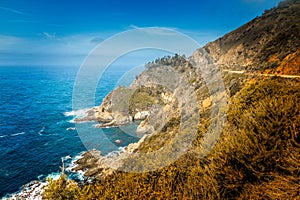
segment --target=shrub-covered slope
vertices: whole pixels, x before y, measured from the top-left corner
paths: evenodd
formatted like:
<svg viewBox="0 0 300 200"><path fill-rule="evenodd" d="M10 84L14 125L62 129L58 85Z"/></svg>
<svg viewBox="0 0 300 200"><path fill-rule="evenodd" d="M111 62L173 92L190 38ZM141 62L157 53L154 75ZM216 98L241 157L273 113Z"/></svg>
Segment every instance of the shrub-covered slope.
<svg viewBox="0 0 300 200"><path fill-rule="evenodd" d="M46 199L72 198L79 199L298 199L300 189L300 137L299 133L300 127L300 85L298 80L275 77L273 78L262 78L252 81L233 97L228 112L228 119L222 135L214 149L206 158L200 158L197 152L198 143L196 141L194 147L174 163L155 172L139 173L133 173L115 172L102 180L98 180L93 183L80 186L70 183L66 180L51 182L47 188L45 194Z"/></svg>
<svg viewBox="0 0 300 200"><path fill-rule="evenodd" d="M256 76L254 72L259 72L275 74L299 74L299 40L300 30L299 23L299 0L290 0L280 3L278 7L265 12L263 16L257 18L238 29L205 46L210 55L219 66L230 70L241 69L251 71L251 73L239 74L223 72L222 76L227 94L228 107L227 112L227 119L221 135L212 151L204 157L200 156L203 140L203 136L214 119L210 119L210 114L215 106L209 97L209 92L202 78L196 75L197 69L183 57L176 55L172 58L166 57L147 64L147 68L158 67L162 64L169 65L183 76L194 90L199 104L199 109L194 110L200 117L196 137L188 151L182 155L173 163L153 172L131 173L113 170L105 176L101 176L88 183L81 184L68 180L63 176L57 181L50 181L44 193L44 199L299 199L300 193L300 82L299 78L289 78ZM181 107L176 106L176 101L166 101L173 94L163 91L167 88L154 88L150 86L135 90L129 103L129 115L136 115L137 110L148 110L153 103L161 105L170 117L160 131L144 139L134 150L135 152L148 153L164 147L178 134L181 116L177 110ZM105 167L95 168L91 166L98 161L90 162L86 156L86 161L89 166L89 174L102 174ZM98 112L111 112L111 104L104 104L110 100L109 95ZM136 78L134 85L140 82L147 82L147 72ZM122 164L131 163L130 156ZM151 124L146 118L143 125ZM136 163L147 165L148 163Z"/></svg>
<svg viewBox="0 0 300 200"><path fill-rule="evenodd" d="M220 38L213 42L207 44L205 48L211 55L217 64L225 68L234 69L232 68L238 69L264 72L266 70L271 73L286 74L300 74L300 66L299 62L300 52L300 0L287 0L279 3L278 7L268 10L261 16L256 18L244 25Z"/></svg>

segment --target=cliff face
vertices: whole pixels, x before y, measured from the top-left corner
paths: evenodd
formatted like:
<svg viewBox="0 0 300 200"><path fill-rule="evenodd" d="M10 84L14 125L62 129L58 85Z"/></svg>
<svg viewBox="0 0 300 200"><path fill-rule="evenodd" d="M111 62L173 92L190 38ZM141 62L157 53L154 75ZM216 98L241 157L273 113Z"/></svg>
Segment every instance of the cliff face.
<svg viewBox="0 0 300 200"><path fill-rule="evenodd" d="M129 88L120 87L111 92L103 101L101 105L90 110L84 120L98 120L102 126L122 125L138 119L142 120L138 129L143 135L139 142L128 145L124 151L110 156L103 156L97 151L86 152L77 162L76 170L84 170L86 176L96 178L95 182L83 186L79 193L78 199L116 198L135 199L254 199L298 199L300 184L300 134L300 82L299 77L291 78L257 76L257 72L277 74L300 74L299 59L299 23L300 9L298 0L281 2L278 8L273 9L223 37L205 46L205 51L199 48L188 60L177 55L163 58L149 64L144 72L140 74ZM211 125L218 124L217 118L223 115L224 111L228 113L220 136L213 149L209 149L210 141L217 138L206 137L208 132L212 137L217 129L209 129ZM186 140L192 141L184 153L180 151ZM217 74L221 74L226 91L220 87ZM163 165L157 171L149 172L156 164ZM221 72L214 68L210 68L214 62L221 68ZM232 73L233 70L246 70L250 73ZM230 102L224 107L215 107L221 102ZM191 100L194 93L197 104L193 105ZM196 128L195 136L189 133ZM169 161L172 156L177 159ZM141 173L125 173L127 172L143 172ZM167 65L171 68L162 69ZM209 154L202 155L209 150ZM175 141L179 137L179 143Z"/></svg>
<svg viewBox="0 0 300 200"><path fill-rule="evenodd" d="M157 129L160 125L172 118L180 116L180 107L185 106L185 111L192 112L190 106L184 105L179 105L180 101L185 104L189 101L191 93L194 93L195 99L198 93L199 101L200 103L208 94L202 79L197 69L186 60L182 64L174 63L178 61L178 58L173 57L171 62L173 66L167 66L161 63L157 66L147 67L135 80L130 87L119 87L114 90L104 98L100 106L94 108L89 111L86 117L77 120L77 121L94 120L100 122L99 127L106 127L123 125L137 121L142 121L137 131L140 133L150 133ZM164 60L165 58L160 59Z"/></svg>
<svg viewBox="0 0 300 200"><path fill-rule="evenodd" d="M90 110L85 118L78 120L94 120L99 122L98 128L125 125L138 120L139 124L136 132L143 138L138 144L132 144L125 152L112 159L119 160L119 169L130 166L134 163L142 162L145 167L145 161L134 158L135 152L149 154L170 145L173 149L169 152L176 152L179 148L177 143L172 143L172 139L184 132L190 132L195 126L198 132L193 146L197 148L197 143L204 138L204 132L208 130L209 124L217 123L217 117L212 117L213 112L215 116L221 115L225 107L217 107L220 103L226 106L227 99L235 95L249 79L246 74L225 73L224 68L230 70L247 70L252 78L255 78L256 72L271 73L299 74L300 42L299 36L300 32L299 20L300 12L300 1L290 2L281 3L278 7L265 12L262 16L255 19L234 31L215 41L206 45L203 49L198 49L188 60L185 56L163 57L147 64L145 70L137 77L130 87L118 87L105 97L101 105ZM102 169L109 169L109 165L102 165L108 163L105 157L101 157L100 161L89 167L87 174L102 174ZM149 160L168 160L157 155ZM214 62L220 67L221 71L214 67ZM152 161L147 165L152 166ZM136 165L131 170L135 169Z"/></svg>
<svg viewBox="0 0 300 200"><path fill-rule="evenodd" d="M261 16L254 19L248 23L218 39L216 41L209 43L204 47L210 54L216 63L220 66L226 69L246 70L284 74L300 74L300 67L299 63L300 51L300 0L290 0L281 2L277 7L267 11Z"/></svg>
<svg viewBox="0 0 300 200"><path fill-rule="evenodd" d="M296 75L300 75L300 0L288 0L280 3L277 7L267 11L261 16L254 19L248 23L218 39L215 41L207 44L204 48L208 54L209 60L217 65L222 70L245 70L252 74L254 73ZM143 120L155 113L155 109L151 109L151 105L156 104L165 107L166 111L175 110L173 99L174 93L167 90L167 88L157 86L157 84L153 84L153 77L148 67L142 74L141 73L129 88L121 87L114 90L105 98L100 106L91 110L86 118L76 120L96 120L102 123L98 127L116 126L126 124L136 120ZM159 65L172 65L173 69L176 70L183 75L196 92L201 101L205 99L201 91L203 88L207 91L200 76L201 72L188 62L186 58L175 55L173 58L167 57L161 59ZM227 92L230 96L234 95L242 86L243 82L241 77L228 77L227 75L224 79ZM200 50L197 49L189 61L198 59L196 55ZM143 122L141 129L147 128L147 123ZM164 81L172 82L172 77ZM207 98L206 104L210 103ZM169 75L167 74L164 78L166 79ZM153 130L152 126L149 130Z"/></svg>

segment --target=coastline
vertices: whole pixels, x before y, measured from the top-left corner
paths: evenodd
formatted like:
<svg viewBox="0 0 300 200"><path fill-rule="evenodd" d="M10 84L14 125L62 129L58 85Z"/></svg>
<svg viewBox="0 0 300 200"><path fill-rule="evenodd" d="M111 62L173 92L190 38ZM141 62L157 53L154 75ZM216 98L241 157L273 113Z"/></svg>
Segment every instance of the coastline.
<svg viewBox="0 0 300 200"><path fill-rule="evenodd" d="M24 185L17 191L13 193L9 193L3 196L2 199L5 200L12 200L27 199L42 200L43 198L43 193L45 188L48 184L47 179L50 178L54 180L56 180L61 176L61 172L54 172L52 173L47 175L47 176L42 175L37 178L41 180L34 180ZM62 157L62 159L66 159L64 161L66 165L65 171L69 179L75 180L79 182L83 182L85 178L84 173L81 169L76 171L72 169L77 166L76 162L77 160L82 158L82 155L87 152L84 151L73 157L73 158L69 156ZM43 177L44 176L44 178L39 178L39 177Z"/></svg>
<svg viewBox="0 0 300 200"><path fill-rule="evenodd" d="M108 163L119 158L123 158L124 156L129 154L133 152L138 146L143 137L136 143L131 143L127 146L121 147L116 151L113 151L105 155L101 155L100 151L94 149L81 152L74 157L68 156L63 157L65 165L65 171L69 179L74 180L77 182L90 182L94 178L98 178L101 176L103 178L112 173L115 170L110 167ZM24 185L17 191L13 193L8 193L1 198L4 200L11 200L26 199L43 200L43 194L44 190L48 183L47 180L49 178L56 180L61 176L61 172L56 172L46 175L48 176L41 175L38 177L45 177L38 180L34 180ZM99 176L95 176L95 173L90 173L95 171ZM99 160L103 163L99 166ZM105 128L111 128L110 126ZM101 172L99 171L101 168Z"/></svg>
<svg viewBox="0 0 300 200"><path fill-rule="evenodd" d="M10 200L27 199L42 200L44 189L45 188L47 184L46 182L38 181L33 181L29 183L23 186L22 185L22 190L15 193L5 195L2 199L5 200Z"/></svg>

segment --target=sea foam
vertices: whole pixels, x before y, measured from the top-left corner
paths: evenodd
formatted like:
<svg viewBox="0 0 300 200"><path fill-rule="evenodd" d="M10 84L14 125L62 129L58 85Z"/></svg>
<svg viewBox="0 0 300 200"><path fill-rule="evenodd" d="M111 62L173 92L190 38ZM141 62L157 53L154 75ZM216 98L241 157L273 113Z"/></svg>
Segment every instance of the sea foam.
<svg viewBox="0 0 300 200"><path fill-rule="evenodd" d="M67 112L64 112L64 115L67 117L73 116L78 117L82 117L86 116L86 112L90 109L84 108L86 109L75 110Z"/></svg>
<svg viewBox="0 0 300 200"><path fill-rule="evenodd" d="M43 131L44 133L45 127L41 127L43 128L37 133L40 135L42 135Z"/></svg>
<svg viewBox="0 0 300 200"><path fill-rule="evenodd" d="M64 111L64 115L67 117L69 117L73 116L73 119L72 119L67 122L72 123L79 123L74 121L76 120L74 119L78 118L82 118L87 116L87 111L90 110L86 108L84 109L76 110L65 112Z"/></svg>
<svg viewBox="0 0 300 200"><path fill-rule="evenodd" d="M11 134L12 138L14 136L22 135L26 133L27 132L18 132L20 133Z"/></svg>
<svg viewBox="0 0 300 200"><path fill-rule="evenodd" d="M74 127L70 127L66 128L67 131L76 130L76 128ZM70 122L70 121L69 120L69 122Z"/></svg>

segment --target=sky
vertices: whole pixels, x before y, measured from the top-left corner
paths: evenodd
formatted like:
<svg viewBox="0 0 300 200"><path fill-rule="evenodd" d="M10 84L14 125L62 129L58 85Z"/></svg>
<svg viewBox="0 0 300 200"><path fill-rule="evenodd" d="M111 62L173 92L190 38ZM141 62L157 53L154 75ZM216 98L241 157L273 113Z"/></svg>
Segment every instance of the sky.
<svg viewBox="0 0 300 200"><path fill-rule="evenodd" d="M200 45L204 45L208 42L212 41L235 29L254 18L261 15L266 9L270 9L278 4L280 0L184 0L174 0L170 1L154 0L43 0L38 1L34 0L0 0L0 66L21 65L80 65L84 59L95 46L118 33L138 28L149 27L161 27L175 30L185 34L197 41Z"/></svg>

